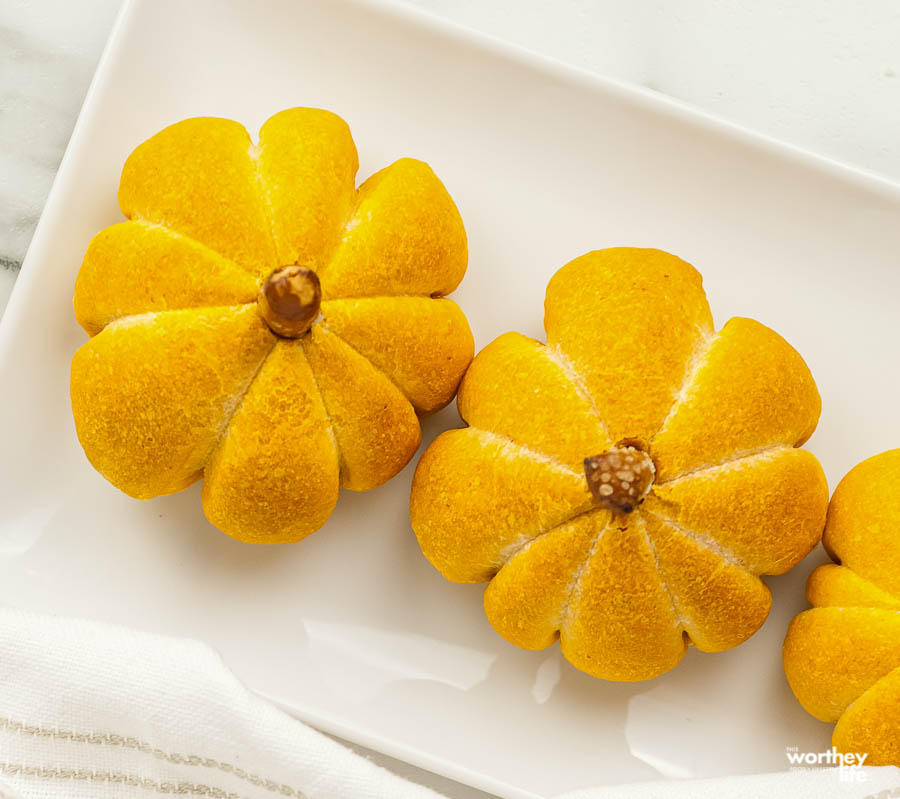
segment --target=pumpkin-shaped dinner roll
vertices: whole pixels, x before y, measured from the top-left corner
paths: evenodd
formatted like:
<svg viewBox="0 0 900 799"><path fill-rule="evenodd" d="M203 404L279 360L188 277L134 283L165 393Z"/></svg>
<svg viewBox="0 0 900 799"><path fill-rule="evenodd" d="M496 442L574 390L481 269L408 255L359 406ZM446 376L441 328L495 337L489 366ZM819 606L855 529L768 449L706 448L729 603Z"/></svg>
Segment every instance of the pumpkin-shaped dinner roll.
<svg viewBox="0 0 900 799"><path fill-rule="evenodd" d="M76 282L74 304L77 320L92 337L75 354L71 371L71 399L78 437L91 464L120 490L141 499L177 492L204 476L203 503L208 519L227 534L247 542L278 543L299 540L322 526L337 503L339 487L370 490L399 473L421 441L417 412L431 412L449 402L473 353L473 340L463 312L446 296L459 285L467 265L466 235L458 210L442 184L425 162L402 158L356 187L357 153L346 122L328 111L295 107L266 121L256 145L238 122L214 118L189 119L168 127L139 146L127 160L120 180L119 203L128 221L103 229L90 244Z"/></svg>
<svg viewBox="0 0 900 799"><path fill-rule="evenodd" d="M564 655L578 668L605 679L638 680L655 677L678 664L689 642L709 653L734 647L754 633L768 615L772 596L758 575L784 573L810 552L820 538L828 499L824 473L814 456L798 447L812 434L820 414L820 399L810 372L799 355L778 335L752 319L734 318L716 333L698 272L679 258L658 250L622 248L591 252L562 267L548 283L545 306L546 344L516 333L503 334L477 354L460 386L458 409L469 427L443 432L425 452L415 472L411 500L412 524L424 554L446 578L459 582L490 581L483 597L488 620L505 639L528 650L548 647L559 637Z"/></svg>
<svg viewBox="0 0 900 799"><path fill-rule="evenodd" d="M838 485L831 502L823 542L834 563L817 567L807 582L807 598L814 607L796 616L788 629L783 651L785 672L793 692L806 710L820 720L834 723L833 744L842 753L867 754L867 765L900 765L900 448L872 457L853 468Z"/></svg>

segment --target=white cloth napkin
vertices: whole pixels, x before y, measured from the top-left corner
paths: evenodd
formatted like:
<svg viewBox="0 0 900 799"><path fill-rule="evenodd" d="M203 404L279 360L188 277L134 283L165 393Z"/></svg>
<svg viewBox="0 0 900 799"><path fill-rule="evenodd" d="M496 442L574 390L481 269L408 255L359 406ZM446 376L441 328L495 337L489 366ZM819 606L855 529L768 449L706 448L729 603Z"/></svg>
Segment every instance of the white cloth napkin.
<svg viewBox="0 0 900 799"><path fill-rule="evenodd" d="M397 777L287 715L247 691L208 646L196 641L168 638L93 621L64 619L6 609L0 611L0 799L127 799L169 794L227 799L437 799L438 794ZM900 769L866 769L866 782L843 783L834 770L684 782L665 782L577 791L564 799L870 799L900 799Z"/></svg>
<svg viewBox="0 0 900 799"><path fill-rule="evenodd" d="M436 799L436 793L399 778L299 722L245 690L210 647L199 642L151 635L97 622L64 619L3 609L0 613L0 783L0 794L27 799L120 799L168 794L233 799Z"/></svg>

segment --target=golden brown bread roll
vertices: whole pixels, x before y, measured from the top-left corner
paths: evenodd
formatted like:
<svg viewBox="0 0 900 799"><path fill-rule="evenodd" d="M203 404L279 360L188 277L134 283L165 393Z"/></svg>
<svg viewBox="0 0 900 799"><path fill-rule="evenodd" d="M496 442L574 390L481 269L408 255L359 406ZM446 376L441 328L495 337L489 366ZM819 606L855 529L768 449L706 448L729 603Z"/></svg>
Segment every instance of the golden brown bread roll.
<svg viewBox="0 0 900 799"><path fill-rule="evenodd" d="M132 496L143 499L179 491L204 476L203 503L210 522L237 539L262 543L297 541L322 526L334 508L340 486L365 491L390 479L410 460L421 438L417 412L432 412L449 402L473 353L473 338L461 309L445 296L456 288L466 271L467 245L462 219L444 186L425 163L405 158L378 172L356 189L357 153L346 122L325 110L292 108L265 122L256 145L238 122L209 118L189 119L167 128L139 146L125 163L119 190L120 207L129 221L102 230L90 244L76 282L74 304L77 320L92 337L73 357L70 387L77 432L88 459L109 481Z"/></svg>
<svg viewBox="0 0 900 799"><path fill-rule="evenodd" d="M829 494L823 472L814 455L797 448L813 433L820 411L820 398L805 362L780 336L751 319L733 319L716 333L699 274L686 262L658 250L619 248L590 253L562 267L549 282L545 306L546 344L512 332L499 337L477 354L460 386L457 405L469 427L444 433L426 450L416 469L411 496L411 522L424 554L446 578L459 582L490 581L483 598L489 622L510 642L530 650L548 646L559 637L564 655L578 668L605 679L640 680L656 676L678 664L689 642L710 653L733 647L752 635L768 615L772 596L758 575L784 573L810 552L820 538Z"/></svg>

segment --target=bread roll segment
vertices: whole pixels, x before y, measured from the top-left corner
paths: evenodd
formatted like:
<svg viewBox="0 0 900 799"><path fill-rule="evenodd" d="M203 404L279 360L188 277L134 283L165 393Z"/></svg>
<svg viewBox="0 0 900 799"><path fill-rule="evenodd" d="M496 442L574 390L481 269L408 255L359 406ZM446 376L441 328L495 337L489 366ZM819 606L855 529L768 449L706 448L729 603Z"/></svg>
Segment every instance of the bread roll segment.
<svg viewBox="0 0 900 799"><path fill-rule="evenodd" d="M219 118L199 117L182 121L165 128L137 147L124 164L119 189L119 205L126 218L148 221L175 231L194 240L226 258L240 264L260 277L279 266L266 205L263 200L249 134L239 122Z"/></svg>
<svg viewBox="0 0 900 799"><path fill-rule="evenodd" d="M460 387L458 402L460 415L469 425L507 437L566 464L575 471L581 471L586 453L602 453L614 443L588 397L572 380L561 355L542 343L514 332L502 335L486 346L473 360Z"/></svg>
<svg viewBox="0 0 900 799"><path fill-rule="evenodd" d="M250 150L256 168L260 193L269 218L278 265L292 264L319 270L331 257L344 234L344 225L356 201L355 180L358 167L357 151L347 123L337 115L321 109L291 108L276 114L267 120L260 130L258 145Z"/></svg>
<svg viewBox="0 0 900 799"><path fill-rule="evenodd" d="M212 306L229 306L254 303L259 287L254 276L239 265L191 239L156 224L135 220L113 225L103 230L92 239L77 277L74 304L76 319L89 335L96 335L107 325L119 318L153 312Z"/></svg>
<svg viewBox="0 0 900 799"><path fill-rule="evenodd" d="M272 544L299 540L318 529L333 511L338 498L339 484L339 453L314 376L300 343L295 341L278 341L255 376L206 467L202 498L205 512L210 521L241 540Z"/></svg>
<svg viewBox="0 0 900 799"><path fill-rule="evenodd" d="M537 536L513 553L490 582L484 593L484 602L487 618L498 633L515 645L528 649L542 649L553 644L559 638L559 630L568 612L568 603L582 566L587 560L598 536L604 532L611 519L610 511L599 509L582 514Z"/></svg>
<svg viewBox="0 0 900 799"><path fill-rule="evenodd" d="M276 340L251 304L237 307L189 309L131 316L112 323L76 351L71 368L70 393L78 437L94 468L128 495L141 499L178 492L200 478L209 457L223 433L238 399L245 393Z"/></svg>
<svg viewBox="0 0 900 799"><path fill-rule="evenodd" d="M700 358L696 372L653 441L652 446L660 464L660 480L667 481L687 472L718 465L741 455L749 455L778 446L793 447L802 445L814 431L821 411L821 400L812 376L800 355L777 333L752 319L734 318L725 325Z"/></svg>
<svg viewBox="0 0 900 799"><path fill-rule="evenodd" d="M361 298L326 301L321 308L323 326L366 358L396 384L416 410L430 413L447 405L452 399L462 376L473 356L474 342L465 316L454 300L423 297L365 297ZM439 342L445 345L445 357L437 362L428 343Z"/></svg>
<svg viewBox="0 0 900 799"><path fill-rule="evenodd" d="M646 510L712 541L729 551L754 574L782 574L798 563L818 542L825 523L828 489L824 471L813 453L791 447L777 447L759 454L733 460L719 467L701 470L667 482L657 482L644 505Z"/></svg>
<svg viewBox="0 0 900 799"><path fill-rule="evenodd" d="M586 561L575 574L568 602L568 610L561 622L560 642L563 654L576 667L598 678L625 681L650 679L674 667L683 657L687 646L682 621L668 586L662 580L655 555L641 515L634 514L625 522L618 513L598 535Z"/></svg>
<svg viewBox="0 0 900 799"><path fill-rule="evenodd" d="M428 165L415 159L403 158L374 174L358 188L353 209L343 225L343 234L332 256L320 271L325 299L352 297L390 295L446 296L455 290L465 273L468 258L467 237L458 209L444 186Z"/></svg>
<svg viewBox="0 0 900 799"><path fill-rule="evenodd" d="M592 252L571 261L552 276L546 291L544 324L549 345L564 352L605 423L613 442L628 437L648 441L664 421L688 374L693 358L713 332L712 318L699 273L685 261L661 250L622 247Z"/></svg>
<svg viewBox="0 0 900 799"><path fill-rule="evenodd" d="M340 454L341 464L341 485L352 490L365 491L382 484L406 465L420 444L420 427L413 408L398 387L368 360L340 339L320 326L315 326L302 341L303 350L313 373Z"/></svg>
<svg viewBox="0 0 900 799"><path fill-rule="evenodd" d="M828 510L828 521L823 538L823 544L834 560L843 564L879 587L895 596L900 596L900 492L900 448L866 459L847 474L836 489Z"/></svg>

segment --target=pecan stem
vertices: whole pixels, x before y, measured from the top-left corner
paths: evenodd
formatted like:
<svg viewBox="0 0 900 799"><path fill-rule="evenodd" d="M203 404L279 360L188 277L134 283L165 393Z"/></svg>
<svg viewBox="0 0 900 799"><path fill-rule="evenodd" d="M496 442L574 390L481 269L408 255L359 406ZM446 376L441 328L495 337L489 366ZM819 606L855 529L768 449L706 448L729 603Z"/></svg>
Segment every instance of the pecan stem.
<svg viewBox="0 0 900 799"><path fill-rule="evenodd" d="M258 305L262 316L273 332L280 336L288 338L298 338L308 331L318 314L321 301L321 287L317 275L310 269L297 266L288 266L274 270L262 285L258 298Z"/></svg>
<svg viewBox="0 0 900 799"><path fill-rule="evenodd" d="M595 499L606 508L624 513L631 513L649 492L655 477L655 465L648 454L633 446L616 446L599 455L584 459L584 471L588 486Z"/></svg>

